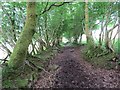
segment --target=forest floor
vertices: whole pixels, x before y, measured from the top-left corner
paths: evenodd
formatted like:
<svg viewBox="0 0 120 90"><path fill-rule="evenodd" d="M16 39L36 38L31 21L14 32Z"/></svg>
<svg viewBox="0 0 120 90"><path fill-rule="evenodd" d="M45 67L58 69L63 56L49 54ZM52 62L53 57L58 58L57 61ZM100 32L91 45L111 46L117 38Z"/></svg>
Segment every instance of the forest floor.
<svg viewBox="0 0 120 90"><path fill-rule="evenodd" d="M103 88L101 87L108 88L120 88L120 72L119 72L116 70L108 70L94 67L94 66L89 63L85 60L84 61L83 56L81 52L84 48L82 47L64 47L66 48L62 48L57 54L56 57L52 60L50 60L49 64L46 68L45 71L40 72L38 80L34 83L34 88L68 88Z"/></svg>

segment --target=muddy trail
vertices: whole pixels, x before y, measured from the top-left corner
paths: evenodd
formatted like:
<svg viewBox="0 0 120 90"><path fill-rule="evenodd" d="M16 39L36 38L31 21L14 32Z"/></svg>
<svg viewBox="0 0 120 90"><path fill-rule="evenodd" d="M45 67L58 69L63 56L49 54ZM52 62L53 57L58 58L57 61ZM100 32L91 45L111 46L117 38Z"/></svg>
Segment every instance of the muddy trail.
<svg viewBox="0 0 120 90"><path fill-rule="evenodd" d="M51 60L47 68L46 67L46 71L42 71L39 75L39 76L38 80L34 83L34 88L104 88L120 88L120 73L114 70L108 70L97 68L96 68L83 59L83 57L81 53L81 50L83 50L83 47L66 47L62 49L58 52L58 53L53 60Z"/></svg>

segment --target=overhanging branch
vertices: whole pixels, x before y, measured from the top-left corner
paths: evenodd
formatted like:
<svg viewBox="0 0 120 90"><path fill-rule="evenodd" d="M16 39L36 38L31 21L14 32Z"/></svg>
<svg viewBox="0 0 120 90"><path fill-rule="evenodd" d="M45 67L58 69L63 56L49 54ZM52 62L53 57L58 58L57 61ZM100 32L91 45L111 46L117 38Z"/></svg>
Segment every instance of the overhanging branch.
<svg viewBox="0 0 120 90"><path fill-rule="evenodd" d="M112 28L109 30L107 31L110 32L115 29L115 28L119 26L119 23L115 25L114 24L113 28Z"/></svg>
<svg viewBox="0 0 120 90"><path fill-rule="evenodd" d="M39 16L50 10L52 7L59 7L67 3L70 3L68 2L63 2L62 4L58 4L54 3L47 8L48 4L48 2L45 8L42 12L43 13L41 13L38 15L36 16Z"/></svg>

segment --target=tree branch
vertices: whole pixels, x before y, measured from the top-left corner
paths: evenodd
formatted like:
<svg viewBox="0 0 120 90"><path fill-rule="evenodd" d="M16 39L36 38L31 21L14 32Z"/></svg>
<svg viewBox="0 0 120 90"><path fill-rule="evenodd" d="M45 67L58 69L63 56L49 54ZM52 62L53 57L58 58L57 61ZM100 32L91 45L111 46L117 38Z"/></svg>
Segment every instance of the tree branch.
<svg viewBox="0 0 120 90"><path fill-rule="evenodd" d="M47 8L48 4L48 2L45 8L42 13L39 14L39 16L50 10L52 7L59 7L67 3L70 3L68 2L63 2L62 4L58 4L54 3ZM37 16L38 16L38 15L37 14Z"/></svg>
<svg viewBox="0 0 120 90"><path fill-rule="evenodd" d="M120 25L118 24L117 24L113 26L114 27L107 31L110 32L118 26Z"/></svg>

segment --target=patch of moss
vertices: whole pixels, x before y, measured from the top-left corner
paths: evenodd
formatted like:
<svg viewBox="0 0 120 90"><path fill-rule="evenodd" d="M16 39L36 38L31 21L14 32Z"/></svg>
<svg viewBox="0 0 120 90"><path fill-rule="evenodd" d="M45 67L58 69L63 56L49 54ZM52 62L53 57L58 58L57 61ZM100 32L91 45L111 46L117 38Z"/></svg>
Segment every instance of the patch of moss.
<svg viewBox="0 0 120 90"><path fill-rule="evenodd" d="M31 75L32 71L29 67L25 66L22 67L17 69L10 68L7 66L6 65L3 69L2 74L3 78L2 79L2 84L3 88L14 88L23 87L27 86L28 82L28 81L30 77L29 75Z"/></svg>
<svg viewBox="0 0 120 90"><path fill-rule="evenodd" d="M23 66L21 66L18 68L17 69L9 68L8 65L4 66L2 72L2 76L3 76L2 80L2 84L3 88L21 88L28 87L29 81L33 81L37 79L38 75L42 70L37 69L40 67L44 68L45 67L45 63L53 57L56 52L50 51L51 50L43 52L40 54L36 55L32 57L28 57L27 60L28 61L35 65L37 67L32 66L34 67L31 67L25 63L24 62ZM47 59L48 58L50 59Z"/></svg>
<svg viewBox="0 0 120 90"><path fill-rule="evenodd" d="M96 67L98 67L108 69L114 69L116 65L116 63L111 61L113 58L114 56L115 58L115 54L114 53L110 53L106 50L104 50L98 47L93 47L95 48L85 48L83 51L83 56L85 59L86 60Z"/></svg>
<svg viewBox="0 0 120 90"><path fill-rule="evenodd" d="M19 85L19 87L23 87L27 86L28 82L28 79L15 78L17 79L13 80L5 80L2 84L4 89L5 88L18 88Z"/></svg>
<svg viewBox="0 0 120 90"><path fill-rule="evenodd" d="M91 59L91 63L92 63L97 67L108 69L114 69L116 65L115 64L115 63L110 60L114 57L114 54L113 53L109 53L109 54L99 57L95 57Z"/></svg>

